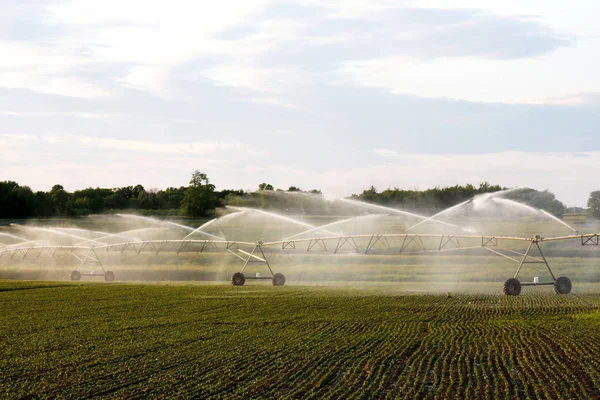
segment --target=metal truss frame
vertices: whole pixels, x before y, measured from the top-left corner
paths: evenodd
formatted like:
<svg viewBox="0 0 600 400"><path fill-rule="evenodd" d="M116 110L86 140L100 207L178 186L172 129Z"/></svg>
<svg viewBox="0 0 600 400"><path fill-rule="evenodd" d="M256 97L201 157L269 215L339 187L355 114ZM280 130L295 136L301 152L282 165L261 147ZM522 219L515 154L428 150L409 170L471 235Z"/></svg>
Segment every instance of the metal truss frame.
<svg viewBox="0 0 600 400"><path fill-rule="evenodd" d="M376 245L374 244L380 243L384 246L386 250L390 252L392 251L391 246L390 246L386 236L381 234L377 234L371 236L368 244L365 250L365 254L369 254L367 253Z"/></svg>
<svg viewBox="0 0 600 400"><path fill-rule="evenodd" d="M402 253L411 243L415 243L419 246L421 250L426 250L426 248L423 242L421 235L417 234L413 234L415 235L404 235L403 243L402 244L399 253ZM408 241L406 240L410 237Z"/></svg>
<svg viewBox="0 0 600 400"><path fill-rule="evenodd" d="M439 243L438 251L441 251L445 246L449 244L449 243L454 244L455 248L461 248L460 243L458 238L454 235L443 235L440 240L440 245Z"/></svg>
<svg viewBox="0 0 600 400"><path fill-rule="evenodd" d="M356 239L369 240L364 253L368 255L378 244L388 251L393 252L389 239L402 239L398 254L415 254L407 248L413 244L421 251L444 251L474 249L480 246L463 247L460 239L481 240L481 248L518 264L514 277L515 280L527 265L543 265L555 283L556 278L542 250L542 242L579 239L582 246L600 245L600 233L544 238L537 235L532 238L501 236L460 235L440 234L382 234L317 237L264 243L260 241L252 243L248 242L208 240L157 240L123 243L100 246L40 246L0 248L0 259L7 258L11 260L24 260L28 258L42 258L46 255L54 258L59 256L59 251L68 251L70 255L79 261L78 271L89 266L91 275L101 275L95 273L98 268L105 273L104 267L97 254L97 250L118 251L123 254L129 250L138 255L145 251L150 251L157 255L166 251L172 251L178 254L185 252L227 251L243 261L242 274L252 262L265 264L271 277L246 277L250 279L271 279L274 274L262 247L279 246L283 249L296 249L298 244L308 242L306 252L317 250L328 252L327 241L337 241L332 254L337 254L349 247L356 253L361 253ZM524 241L529 243L524 253L498 245L500 241ZM427 250L423 238L439 238L437 249ZM241 249L240 246L253 246L250 252ZM554 283L522 283L522 285L550 284Z"/></svg>
<svg viewBox="0 0 600 400"><path fill-rule="evenodd" d="M600 234L593 234L591 235L582 235L581 238L581 242L582 246L591 245L599 246L599 240Z"/></svg>
<svg viewBox="0 0 600 400"><path fill-rule="evenodd" d="M360 251L354 239L354 237L350 236L346 236L344 237L340 237L337 243L336 247L334 251L334 254L336 254L343 248L345 244L349 244L353 249L355 253L360 253Z"/></svg>
<svg viewBox="0 0 600 400"><path fill-rule="evenodd" d="M307 252L310 252L314 247L318 245L321 250L327 252L327 247L324 238L311 238L308 245L307 250Z"/></svg>

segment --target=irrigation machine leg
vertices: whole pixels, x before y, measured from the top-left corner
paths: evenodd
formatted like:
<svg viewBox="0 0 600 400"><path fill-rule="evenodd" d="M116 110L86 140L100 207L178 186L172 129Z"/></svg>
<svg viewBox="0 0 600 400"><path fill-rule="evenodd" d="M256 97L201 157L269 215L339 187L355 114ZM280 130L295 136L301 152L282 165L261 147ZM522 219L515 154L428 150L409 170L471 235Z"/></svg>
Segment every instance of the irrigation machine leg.
<svg viewBox="0 0 600 400"><path fill-rule="evenodd" d="M572 286L570 279L564 276L556 278L539 244L539 237L535 237L529 245L520 262L514 277L507 280L504 285L503 290L504 294L509 295L519 295L521 291L521 286L527 286L550 285L554 286L555 292L558 294L566 294L570 293ZM542 283L535 281L532 283L521 283L518 279L519 274L524 264L544 264L552 279L552 283ZM542 260L543 261L527 261L534 244L537 249Z"/></svg>
<svg viewBox="0 0 600 400"><path fill-rule="evenodd" d="M241 286L245 284L246 279L271 279L273 286L283 286L285 283L285 276L280 273L274 273L263 251L260 243L255 245L252 251L248 253L239 249L237 249L248 257L244 258L232 252L232 253L245 262L240 272L236 272L232 277L232 284L235 286ZM260 277L258 274L254 277L244 275L244 271L250 262L258 262L266 264L267 267L270 273L270 277ZM260 257L254 253L260 252Z"/></svg>
<svg viewBox="0 0 600 400"><path fill-rule="evenodd" d="M516 272L513 278L516 279L517 279L518 276L522 267L525 262L525 261L528 256L532 246L533 246L533 240L529 245L520 262Z"/></svg>
<svg viewBox="0 0 600 400"><path fill-rule="evenodd" d="M542 256L543 261L547 268L554 281L556 282L556 280L557 280L552 271L541 249L538 243L536 241L535 244L539 251L541 258Z"/></svg>
<svg viewBox="0 0 600 400"><path fill-rule="evenodd" d="M70 275L71 280L75 281L79 281L82 276L100 276L104 277L105 281L110 282L114 280L115 276L113 272L108 270L105 270L94 248L89 248L84 257L81 259L72 253L80 262L79 266L77 270L73 270ZM85 274L81 274L81 270L86 264L90 264L90 272ZM102 272L103 273L95 273L94 266L97 265L99 266Z"/></svg>

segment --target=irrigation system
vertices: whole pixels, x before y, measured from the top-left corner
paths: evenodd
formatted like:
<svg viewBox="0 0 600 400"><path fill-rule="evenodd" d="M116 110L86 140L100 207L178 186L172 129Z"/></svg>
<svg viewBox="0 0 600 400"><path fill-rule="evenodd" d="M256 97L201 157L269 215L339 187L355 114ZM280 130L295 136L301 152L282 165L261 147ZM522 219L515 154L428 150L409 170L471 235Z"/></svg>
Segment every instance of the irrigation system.
<svg viewBox="0 0 600 400"><path fill-rule="evenodd" d="M202 227L214 224L217 218L198 228L193 228L163 220L161 225L173 225L191 232L182 239L131 240L133 234L144 229L113 234L105 232L95 232L102 235L91 240L84 237L76 230L67 231L58 229L38 228L44 231L70 236L79 240L78 244L68 246L40 244L20 236L1 234L24 240L14 245L0 245L0 260L19 262L29 259L54 258L65 256L74 258L79 266L69 274L72 281L78 281L85 277L102 277L109 282L115 280L115 273L105 268L99 255L103 252L140 255L222 252L233 255L242 263L241 269L232 276L232 285L241 286L248 280L270 280L274 286L283 286L286 282L285 275L274 271L268 260L265 250L277 253L295 251L299 253L324 252L335 254L382 254L397 255L477 249L483 249L491 254L501 257L516 264L516 270L513 276L504 282L503 291L506 295L519 295L523 287L544 285L553 286L557 294L569 294L573 285L568 277L555 274L542 250L542 244L561 241L577 241L583 246L599 246L600 233L579 234L563 221L557 220L577 233L569 236L544 237L537 235L530 237L481 235L471 234L411 233L412 229L426 222L438 223L448 227L460 227L437 219L443 212L430 217L418 216L423 220L411 226L402 233L387 233L340 235L333 232L335 225L346 220L316 226L296 221L305 230L282 240L274 241L233 241L202 231ZM540 281L537 277L528 282L518 280L522 270L532 264L539 266L548 274L550 281ZM252 212L275 215L265 210L239 209L244 213ZM117 243L109 244L102 241L109 237L124 241ZM189 239L191 234L203 233L206 239ZM257 265L266 271L249 273L249 268ZM470 200L450 208L454 209L472 202ZM276 215L280 220L295 221L287 217ZM396 210L400 214L414 214ZM299 237L309 233L312 237Z"/></svg>

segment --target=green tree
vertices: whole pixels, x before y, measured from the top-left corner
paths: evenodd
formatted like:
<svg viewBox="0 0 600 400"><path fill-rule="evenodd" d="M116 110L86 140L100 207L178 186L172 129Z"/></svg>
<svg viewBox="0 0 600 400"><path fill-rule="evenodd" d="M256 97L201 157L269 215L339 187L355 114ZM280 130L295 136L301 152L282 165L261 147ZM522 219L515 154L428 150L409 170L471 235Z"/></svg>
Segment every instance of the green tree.
<svg viewBox="0 0 600 400"><path fill-rule="evenodd" d="M53 200L56 211L59 214L64 214L67 210L67 205L69 201L70 195L63 189L65 188L61 185L58 184L53 186L49 194Z"/></svg>
<svg viewBox="0 0 600 400"><path fill-rule="evenodd" d="M600 219L600 191L593 191L595 192L591 192L587 203L588 209L589 214L595 218L596 218Z"/></svg>
<svg viewBox="0 0 600 400"><path fill-rule="evenodd" d="M8 218L9 217L15 217L19 218L35 216L38 208L38 199L36 196L28 186L19 186L16 182L10 181L0 182L0 217Z"/></svg>
<svg viewBox="0 0 600 400"><path fill-rule="evenodd" d="M112 189L100 188L90 188L92 187L80 190L77 190L72 193L70 202L73 208L69 211L77 215L85 215L91 213L95 213L102 212L107 206L107 202L110 202L114 193Z"/></svg>
<svg viewBox="0 0 600 400"><path fill-rule="evenodd" d="M217 198L214 185L210 184L207 175L197 170L192 173L189 185L182 200L180 212L184 216L197 217L204 216L213 211L217 205Z"/></svg>
<svg viewBox="0 0 600 400"><path fill-rule="evenodd" d="M376 189L372 184L369 189L363 191L360 196L363 200L375 202L378 198L378 194Z"/></svg>
<svg viewBox="0 0 600 400"><path fill-rule="evenodd" d="M423 209L432 212L452 206L471 198L478 194L499 191L504 189L500 186L496 185L491 185L487 182L482 182L477 189L473 184L468 184L464 186L458 185L443 188L437 187L424 190L402 190L398 188L387 188L379 194L374 186L372 186L358 195L353 194L351 197L360 200L384 205L414 209Z"/></svg>
<svg viewBox="0 0 600 400"><path fill-rule="evenodd" d="M169 187L163 191L159 192L156 196L161 199L162 209L165 210L176 209L180 209L187 190L187 188L183 186L179 187L180 188Z"/></svg>
<svg viewBox="0 0 600 400"><path fill-rule="evenodd" d="M36 216L40 216L49 217L54 215L56 211L54 202L49 192L37 191L35 195L36 208L35 213Z"/></svg>
<svg viewBox="0 0 600 400"><path fill-rule="evenodd" d="M270 184L265 183L261 183L260 185L259 183L259 189L260 191L269 190L274 190L274 187Z"/></svg>
<svg viewBox="0 0 600 400"><path fill-rule="evenodd" d="M555 195L547 190L541 191L529 188L523 188L509 193L504 197L524 203L537 209L542 209L558 217L562 217L567 207L561 202L555 198Z"/></svg>

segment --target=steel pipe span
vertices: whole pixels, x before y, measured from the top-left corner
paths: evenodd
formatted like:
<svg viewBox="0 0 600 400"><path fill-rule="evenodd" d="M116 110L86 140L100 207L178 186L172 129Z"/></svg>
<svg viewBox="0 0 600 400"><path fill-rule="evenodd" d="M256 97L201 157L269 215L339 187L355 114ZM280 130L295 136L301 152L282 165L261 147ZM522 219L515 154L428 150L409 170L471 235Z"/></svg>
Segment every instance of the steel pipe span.
<svg viewBox="0 0 600 400"><path fill-rule="evenodd" d="M226 251L232 247L239 246L250 246L271 247L282 246L292 243L308 243L316 241L331 241L347 239L360 239L383 238L390 239L397 238L401 239L405 238L470 239L477 239L483 242L497 241L546 242L580 239L582 242L600 239L600 233L595 233L544 238L539 236L529 237L484 235L440 234L414 234L404 233L402 234L372 234L327 236L266 242L258 241L254 242L242 241L214 240L190 240L186 239L166 240L157 239L153 240L125 242L95 246L54 246L50 245L42 246L28 246L24 247L14 246L0 248L0 257L7 254L11 254L15 252L40 251L48 252L61 250L66 251L86 251L91 249L107 251L122 251L130 248L135 249L159 248L159 252L171 251L184 252L198 252L197 246L216 246L211 249Z"/></svg>

